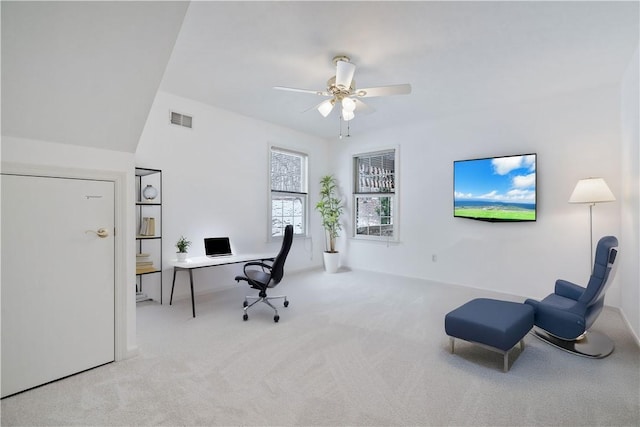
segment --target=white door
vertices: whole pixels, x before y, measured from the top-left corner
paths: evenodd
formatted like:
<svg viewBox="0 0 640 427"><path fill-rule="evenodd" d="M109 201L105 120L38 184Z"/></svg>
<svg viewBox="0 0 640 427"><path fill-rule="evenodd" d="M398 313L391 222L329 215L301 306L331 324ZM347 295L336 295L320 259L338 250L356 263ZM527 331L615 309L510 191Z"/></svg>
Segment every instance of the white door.
<svg viewBox="0 0 640 427"><path fill-rule="evenodd" d="M6 175L1 175L2 236L1 267L1 393L4 397L114 360L114 182L105 181ZM103 227L108 236L99 237L97 231Z"/></svg>

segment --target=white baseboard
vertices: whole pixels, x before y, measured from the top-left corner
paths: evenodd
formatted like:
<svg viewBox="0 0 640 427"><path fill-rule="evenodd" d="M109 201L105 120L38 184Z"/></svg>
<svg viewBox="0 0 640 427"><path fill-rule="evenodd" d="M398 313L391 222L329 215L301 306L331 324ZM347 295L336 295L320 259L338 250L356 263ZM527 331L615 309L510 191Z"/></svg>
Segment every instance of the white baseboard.
<svg viewBox="0 0 640 427"><path fill-rule="evenodd" d="M128 348L127 348L124 360L129 359L135 357L139 355L139 347L136 345Z"/></svg>
<svg viewBox="0 0 640 427"><path fill-rule="evenodd" d="M610 306L611 309L618 311L618 312L622 318L632 336L634 337L636 343L640 348L640 337L636 333L633 328L631 324L626 316L624 311L620 308L618 307L614 307Z"/></svg>

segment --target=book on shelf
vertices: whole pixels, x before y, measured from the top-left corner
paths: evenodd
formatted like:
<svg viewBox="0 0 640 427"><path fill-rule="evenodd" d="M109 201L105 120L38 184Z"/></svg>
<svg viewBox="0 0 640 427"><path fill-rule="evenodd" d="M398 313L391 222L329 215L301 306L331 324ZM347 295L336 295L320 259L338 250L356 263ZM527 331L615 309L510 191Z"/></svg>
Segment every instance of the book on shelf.
<svg viewBox="0 0 640 427"><path fill-rule="evenodd" d="M150 254L146 253L136 254L136 274L141 274L150 272L154 272L157 270L153 264L153 262L150 258Z"/></svg>
<svg viewBox="0 0 640 427"><path fill-rule="evenodd" d="M139 235L142 236L155 236L155 218L153 217L143 217L141 219L139 231Z"/></svg>
<svg viewBox="0 0 640 427"><path fill-rule="evenodd" d="M154 272L156 271L156 268L152 265L144 265L142 266L136 266L136 274L141 274L145 273Z"/></svg>
<svg viewBox="0 0 640 427"><path fill-rule="evenodd" d="M151 257L150 259L150 254L144 253L140 253L142 254L136 254L136 264L138 265L151 264L152 262Z"/></svg>

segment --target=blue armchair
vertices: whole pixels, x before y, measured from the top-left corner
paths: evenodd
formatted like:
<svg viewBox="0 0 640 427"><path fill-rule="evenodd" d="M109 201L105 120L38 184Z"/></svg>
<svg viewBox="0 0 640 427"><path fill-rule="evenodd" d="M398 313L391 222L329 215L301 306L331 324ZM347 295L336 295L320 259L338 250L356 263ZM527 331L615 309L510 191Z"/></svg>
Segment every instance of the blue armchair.
<svg viewBox="0 0 640 427"><path fill-rule="evenodd" d="M556 280L554 293L539 301L528 299L524 302L534 307L534 334L539 338L557 347L578 355L595 358L604 358L613 352L614 342L604 334L589 330L603 309L605 293L613 278L612 269L616 260L618 241L615 236L607 236L600 239L597 245L593 270L586 288L564 280Z"/></svg>

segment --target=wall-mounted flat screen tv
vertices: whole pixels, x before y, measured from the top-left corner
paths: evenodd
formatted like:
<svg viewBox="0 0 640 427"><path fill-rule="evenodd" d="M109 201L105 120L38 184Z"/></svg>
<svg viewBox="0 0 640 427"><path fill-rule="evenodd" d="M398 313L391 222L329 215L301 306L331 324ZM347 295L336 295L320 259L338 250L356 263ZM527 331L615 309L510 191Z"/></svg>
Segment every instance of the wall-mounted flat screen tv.
<svg viewBox="0 0 640 427"><path fill-rule="evenodd" d="M492 222L506 222L535 221L537 212L536 207L536 186L537 182L536 167L537 154L529 154L454 161L454 217L459 217Z"/></svg>

